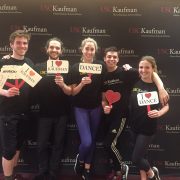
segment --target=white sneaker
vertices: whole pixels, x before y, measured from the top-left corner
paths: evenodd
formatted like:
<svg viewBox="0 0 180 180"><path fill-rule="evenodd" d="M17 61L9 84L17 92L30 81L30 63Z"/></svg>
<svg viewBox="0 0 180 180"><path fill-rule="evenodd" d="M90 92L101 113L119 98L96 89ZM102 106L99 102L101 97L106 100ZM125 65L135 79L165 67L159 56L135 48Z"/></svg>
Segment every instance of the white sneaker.
<svg viewBox="0 0 180 180"><path fill-rule="evenodd" d="M156 180L161 180L159 176L159 171L156 167L152 167L152 169L156 178Z"/></svg>

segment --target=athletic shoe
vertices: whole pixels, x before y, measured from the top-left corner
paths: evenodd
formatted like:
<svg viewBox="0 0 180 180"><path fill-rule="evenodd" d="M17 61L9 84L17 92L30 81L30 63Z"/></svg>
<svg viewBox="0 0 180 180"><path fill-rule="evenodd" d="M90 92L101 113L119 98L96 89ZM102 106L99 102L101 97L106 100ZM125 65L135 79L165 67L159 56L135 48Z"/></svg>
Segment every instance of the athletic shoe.
<svg viewBox="0 0 180 180"><path fill-rule="evenodd" d="M156 167L152 167L152 169L154 173L156 180L161 180L159 176L159 171Z"/></svg>
<svg viewBox="0 0 180 180"><path fill-rule="evenodd" d="M121 166L122 180L127 180L127 176L128 176L129 169L128 164L127 166L124 162Z"/></svg>
<svg viewBox="0 0 180 180"><path fill-rule="evenodd" d="M74 170L77 175L82 175L84 168L84 163L80 163L79 158L79 154L77 154L75 163L74 168Z"/></svg>

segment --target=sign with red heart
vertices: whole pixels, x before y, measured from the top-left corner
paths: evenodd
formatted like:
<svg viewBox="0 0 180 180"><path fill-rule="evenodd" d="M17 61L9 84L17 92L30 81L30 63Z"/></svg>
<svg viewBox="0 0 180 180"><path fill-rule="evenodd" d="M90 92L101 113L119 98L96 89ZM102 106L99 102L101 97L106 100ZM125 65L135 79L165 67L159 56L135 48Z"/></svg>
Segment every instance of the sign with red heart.
<svg viewBox="0 0 180 180"><path fill-rule="evenodd" d="M150 92L138 93L137 96L138 105L141 106L145 106L149 105L158 104L159 102L159 100L158 95L156 91L154 91Z"/></svg>
<svg viewBox="0 0 180 180"><path fill-rule="evenodd" d="M151 93L145 93L145 97L149 99L151 97Z"/></svg>
<svg viewBox="0 0 180 180"><path fill-rule="evenodd" d="M56 60L55 63L58 67L61 66L62 62L61 60Z"/></svg>
<svg viewBox="0 0 180 180"><path fill-rule="evenodd" d="M120 100L121 98L121 94L119 92L115 92L111 90L109 90L105 92L105 96L109 104L110 105L111 105L116 102Z"/></svg>
<svg viewBox="0 0 180 180"><path fill-rule="evenodd" d="M35 74L35 72L31 70L30 69L29 74L30 76L34 76Z"/></svg>
<svg viewBox="0 0 180 180"><path fill-rule="evenodd" d="M48 60L47 63L47 74L57 74L68 73L69 69L69 62L66 60Z"/></svg>

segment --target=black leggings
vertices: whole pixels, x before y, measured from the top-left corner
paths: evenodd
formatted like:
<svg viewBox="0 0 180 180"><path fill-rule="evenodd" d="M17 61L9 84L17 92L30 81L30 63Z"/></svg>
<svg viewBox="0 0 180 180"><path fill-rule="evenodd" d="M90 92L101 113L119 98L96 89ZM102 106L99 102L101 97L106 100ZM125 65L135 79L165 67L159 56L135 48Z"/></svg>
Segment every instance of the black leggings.
<svg viewBox="0 0 180 180"><path fill-rule="evenodd" d="M134 141L134 147L132 155L132 161L136 166L136 167L140 169L138 170L143 170L147 172L148 172L151 167L147 159L147 150L149 145L152 140L152 138L155 136L149 136L141 134L137 134L133 133Z"/></svg>

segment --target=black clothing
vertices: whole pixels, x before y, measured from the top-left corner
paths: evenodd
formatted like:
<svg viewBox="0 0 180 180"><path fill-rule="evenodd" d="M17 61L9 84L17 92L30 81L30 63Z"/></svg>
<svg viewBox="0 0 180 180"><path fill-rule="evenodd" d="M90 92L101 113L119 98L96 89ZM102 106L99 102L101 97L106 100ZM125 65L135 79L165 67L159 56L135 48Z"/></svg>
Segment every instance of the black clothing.
<svg viewBox="0 0 180 180"><path fill-rule="evenodd" d="M115 92L117 92L121 94L121 96L120 100L112 104L113 106L113 107L110 114L106 116L110 116L110 119L117 116L123 117L127 117L128 113L128 107L130 94L134 83L139 79L139 74L136 69L133 69L133 68L127 71L120 67L118 67L115 71L111 72L108 72L105 77L104 82L103 92L106 92L107 90L111 90Z"/></svg>
<svg viewBox="0 0 180 180"><path fill-rule="evenodd" d="M30 86L26 83L21 87L20 91L20 95L18 96L10 97L0 96L0 115L5 115L20 114L25 113L28 111L29 103L29 98ZM0 60L0 68L1 68L5 65L10 65L21 66L25 63L32 67L33 65L32 61L30 59L26 58L22 59L24 60L19 60L12 58L8 59L4 59ZM15 80L13 79L8 79L7 81L10 83L15 84ZM4 85L4 89L9 89L9 87L5 86ZM19 80L18 79L19 83L21 82L20 78Z"/></svg>
<svg viewBox="0 0 180 180"><path fill-rule="evenodd" d="M37 102L40 106L39 118L38 127L38 141L37 139L38 145L39 170L40 173L44 173L53 171L57 171L59 167L59 164L63 149L64 145L64 138L65 134L68 115L70 108L69 99L67 95L63 91L55 82L55 74L47 74L47 62L42 62L44 63L37 64L36 67L37 72L43 77L35 89L35 95ZM63 76L65 84L68 84L68 74L60 74ZM50 142L52 148L49 152L50 147L48 142Z"/></svg>
<svg viewBox="0 0 180 180"><path fill-rule="evenodd" d="M16 153L17 150L21 150L20 149L24 141L26 140L27 136L27 120L28 120L26 116L23 114L19 115L10 115L6 116L4 115L0 116L0 133L2 149L2 155L5 159L10 160L13 158Z"/></svg>
<svg viewBox="0 0 180 180"><path fill-rule="evenodd" d="M36 96L38 104L40 105L40 116L43 117L58 117L62 115L68 114L69 106L68 97L63 91L55 82L55 74L47 74L47 62L45 62L36 65L36 70L42 77L42 78L35 88L35 95L37 92L37 96ZM69 84L68 79L68 74L62 74L60 75L63 76L65 84Z"/></svg>
<svg viewBox="0 0 180 180"><path fill-rule="evenodd" d="M137 95L139 93L155 91L157 91L157 88L155 84L153 83L146 83L141 80L139 80L134 86L132 91L130 105L130 122L132 130L136 133L138 133L146 135L153 135L156 131L157 125L157 121L154 117L154 119L149 118L147 114L147 107L145 106L138 106ZM151 105L151 109L159 109L159 104L153 104L155 105Z"/></svg>
<svg viewBox="0 0 180 180"><path fill-rule="evenodd" d="M119 151L118 145L117 145L119 137L120 137L123 132L125 126L127 122L126 121L128 114L128 106L130 94L134 83L139 79L139 74L136 69L131 69L128 71L126 71L122 68L118 67L115 71L107 73L104 80L104 84L103 91L106 92L107 90L111 90L117 93L120 93L121 97L120 100L112 104L113 108L111 110L110 114L104 115L104 119L107 133L106 131L105 146L107 153L108 151L109 158L113 161L114 169L114 170L119 171L121 167L122 161L122 157Z"/></svg>
<svg viewBox="0 0 180 180"><path fill-rule="evenodd" d="M134 86L131 94L130 105L130 124L133 137L134 147L132 155L132 160L135 165L141 170L148 172L151 167L148 161L147 157L147 153L148 147L156 131L157 125L157 118L149 118L147 114L147 106L140 106L138 105L137 94L139 93L143 93L148 92L157 91L157 87L156 87L155 83L147 83L141 80L139 80ZM159 104L154 104L156 105L150 105L152 111L154 109L159 109Z"/></svg>
<svg viewBox="0 0 180 180"><path fill-rule="evenodd" d="M73 106L77 107L82 108L92 109L98 107L100 104L101 106L102 94L101 96L102 91L103 79L105 71L105 66L103 62L101 61L94 61L93 64L101 64L102 66L102 70L101 74L92 74L91 79L92 79L92 83L85 86L82 89L78 94L72 97L72 102ZM88 75L87 73L80 73L79 70L79 62L72 67L71 76L71 84L78 84L81 82L82 78Z"/></svg>
<svg viewBox="0 0 180 180"><path fill-rule="evenodd" d="M23 143L26 137L27 127L26 128L27 122L27 118L25 114L28 112L29 108L29 97L30 87L26 82L20 89L20 95L17 95L13 97L10 97L0 96L0 132L2 148L2 156L8 160L11 160L14 156L15 155L17 150L19 150ZM0 62L0 68L2 68L6 65L21 66L25 63L32 67L33 65L32 61L30 59L26 58L22 60L14 59L15 58L12 58L8 59L2 59ZM6 81L12 84L15 85L15 80L13 79L9 79ZM8 89L10 88L5 85L3 89ZM23 80L18 79L18 83L19 83Z"/></svg>

